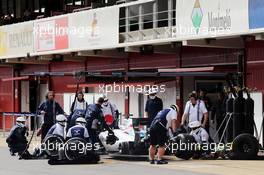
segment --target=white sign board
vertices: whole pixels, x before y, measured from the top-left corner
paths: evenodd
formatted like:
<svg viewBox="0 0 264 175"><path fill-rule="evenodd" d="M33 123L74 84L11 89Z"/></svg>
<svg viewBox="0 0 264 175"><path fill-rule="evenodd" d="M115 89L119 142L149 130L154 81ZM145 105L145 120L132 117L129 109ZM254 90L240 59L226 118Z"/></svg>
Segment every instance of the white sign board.
<svg viewBox="0 0 264 175"><path fill-rule="evenodd" d="M72 49L87 50L102 48L111 48L118 44L119 20L119 7L112 7L110 8L102 8L91 10L80 12L69 16L69 26L70 30L69 37L69 47Z"/></svg>
<svg viewBox="0 0 264 175"><path fill-rule="evenodd" d="M233 1L227 0L178 0L176 6L176 17L177 15L176 24L176 28L177 38L188 39L192 39L206 37L214 37L230 35L235 34L244 33L248 31L248 0Z"/></svg>
<svg viewBox="0 0 264 175"><path fill-rule="evenodd" d="M33 22L24 22L26 23L21 23L17 24L4 26L0 27L0 46L0 58L22 57L26 57L28 53L32 53L33 51Z"/></svg>
<svg viewBox="0 0 264 175"><path fill-rule="evenodd" d="M28 22L21 23L3 26L0 27L0 58L12 58L25 57L29 54L30 56L51 54L58 53L79 51L84 50L105 49L117 47L119 39L119 7L112 6L114 7L109 7L89 10L63 15L47 18L40 19Z"/></svg>

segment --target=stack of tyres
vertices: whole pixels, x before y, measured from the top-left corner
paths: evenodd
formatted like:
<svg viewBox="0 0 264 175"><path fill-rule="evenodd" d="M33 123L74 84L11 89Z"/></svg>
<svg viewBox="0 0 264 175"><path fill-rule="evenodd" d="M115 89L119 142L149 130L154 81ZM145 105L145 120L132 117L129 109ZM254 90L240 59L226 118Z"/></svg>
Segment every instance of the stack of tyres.
<svg viewBox="0 0 264 175"><path fill-rule="evenodd" d="M245 133L246 133L254 135L254 101L248 94L248 98L245 101L245 124L244 122Z"/></svg>
<svg viewBox="0 0 264 175"><path fill-rule="evenodd" d="M232 142L233 140L233 108L234 98L231 97L227 99L226 104L226 110L227 114L232 115L231 117L230 115L231 119L229 121L227 128L226 135L227 142Z"/></svg>
<svg viewBox="0 0 264 175"><path fill-rule="evenodd" d="M243 96L243 91L241 90L238 91L238 96L234 99L233 106L234 113L233 114L233 138L235 138L239 135L243 133L244 133L245 117L245 98Z"/></svg>

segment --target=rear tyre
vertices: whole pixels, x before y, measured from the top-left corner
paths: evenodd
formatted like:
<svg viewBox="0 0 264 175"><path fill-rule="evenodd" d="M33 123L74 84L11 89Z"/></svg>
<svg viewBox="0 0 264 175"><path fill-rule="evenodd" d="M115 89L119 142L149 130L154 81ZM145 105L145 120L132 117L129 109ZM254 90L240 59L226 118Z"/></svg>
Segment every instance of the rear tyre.
<svg viewBox="0 0 264 175"><path fill-rule="evenodd" d="M229 158L233 160L249 160L256 159L259 151L259 145L258 141L253 135L245 133L246 134L241 134L236 137L233 142L232 149L232 150L229 155Z"/></svg>
<svg viewBox="0 0 264 175"><path fill-rule="evenodd" d="M64 142L64 140L61 136L55 135L52 135L48 136L44 139L42 147L46 148L45 149L45 151L49 157L58 157L59 152L59 148L63 146Z"/></svg>
<svg viewBox="0 0 264 175"><path fill-rule="evenodd" d="M128 155L129 153L129 143L128 142L125 142L121 143L121 154L125 154Z"/></svg>
<svg viewBox="0 0 264 175"><path fill-rule="evenodd" d="M178 158L182 158L180 159L188 160L194 156L195 150L195 144L196 142L194 137L188 134L179 134L175 139L174 145L175 143L177 147L177 151L176 149L175 156ZM183 145L185 145L184 148L183 150Z"/></svg>

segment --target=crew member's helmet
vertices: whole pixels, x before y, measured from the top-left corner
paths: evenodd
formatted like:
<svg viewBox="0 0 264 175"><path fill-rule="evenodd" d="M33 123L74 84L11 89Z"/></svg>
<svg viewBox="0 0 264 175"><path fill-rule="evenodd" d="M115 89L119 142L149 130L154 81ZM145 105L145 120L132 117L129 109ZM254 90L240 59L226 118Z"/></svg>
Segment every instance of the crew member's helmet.
<svg viewBox="0 0 264 175"><path fill-rule="evenodd" d="M26 126L25 125L26 119L23 117L18 117L16 120L17 125L21 126L22 127Z"/></svg>
<svg viewBox="0 0 264 175"><path fill-rule="evenodd" d="M179 107L175 104L173 104L169 107L171 108L177 112L179 112Z"/></svg>
<svg viewBox="0 0 264 175"><path fill-rule="evenodd" d="M188 126L190 127L188 128L195 129L201 127L201 123L198 121L192 121L194 122L190 122Z"/></svg>
<svg viewBox="0 0 264 175"><path fill-rule="evenodd" d="M84 119L86 118L80 117L78 118L77 118L75 122L77 126L78 124L82 125L86 125L87 121Z"/></svg>
<svg viewBox="0 0 264 175"><path fill-rule="evenodd" d="M67 119L64 115L60 114L61 115L57 115L56 118L57 123L61 124L59 125L65 126L67 122Z"/></svg>
<svg viewBox="0 0 264 175"><path fill-rule="evenodd" d="M105 95L103 95L102 98L104 98L104 102L107 102L109 100L107 96Z"/></svg>
<svg viewBox="0 0 264 175"><path fill-rule="evenodd" d="M158 89L156 88L150 88L147 94L148 95L157 94L158 93Z"/></svg>

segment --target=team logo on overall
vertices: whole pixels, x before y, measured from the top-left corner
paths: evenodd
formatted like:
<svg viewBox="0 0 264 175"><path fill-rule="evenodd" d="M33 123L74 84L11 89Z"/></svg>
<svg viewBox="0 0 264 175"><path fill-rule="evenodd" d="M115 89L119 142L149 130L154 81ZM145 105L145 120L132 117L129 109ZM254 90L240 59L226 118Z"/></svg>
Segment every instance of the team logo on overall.
<svg viewBox="0 0 264 175"><path fill-rule="evenodd" d="M195 29L197 34L198 34L201 24L203 17L203 13L201 7L200 2L199 0L195 0L195 2L193 10L191 16L192 23Z"/></svg>

